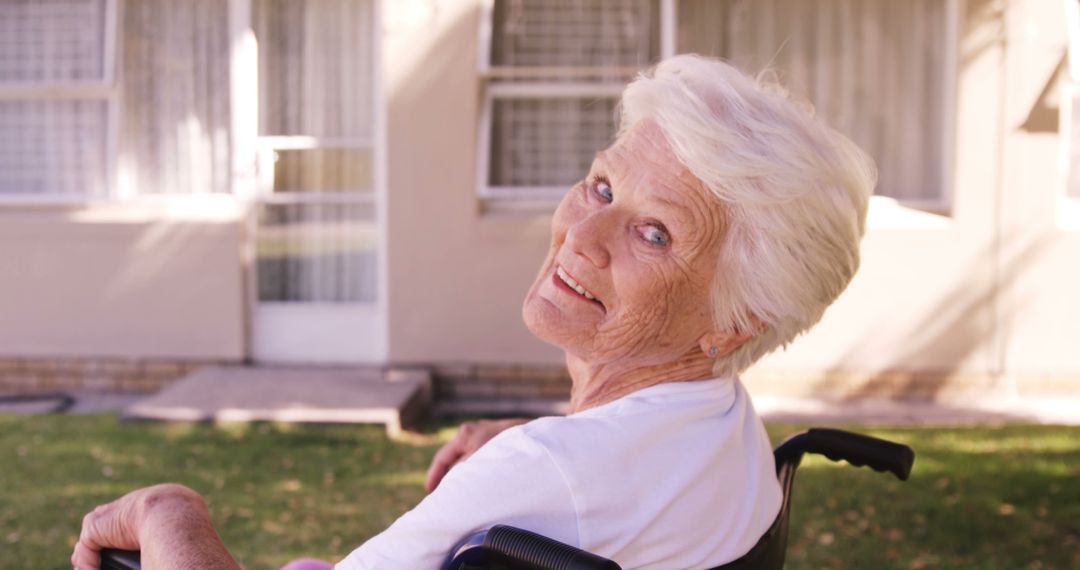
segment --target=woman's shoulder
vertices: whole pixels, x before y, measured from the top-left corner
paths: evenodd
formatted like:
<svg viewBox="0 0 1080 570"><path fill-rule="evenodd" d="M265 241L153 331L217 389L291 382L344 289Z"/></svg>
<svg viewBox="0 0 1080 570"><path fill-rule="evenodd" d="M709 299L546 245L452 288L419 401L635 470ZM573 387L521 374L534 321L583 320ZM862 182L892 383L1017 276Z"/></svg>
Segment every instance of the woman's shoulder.
<svg viewBox="0 0 1080 570"><path fill-rule="evenodd" d="M649 448L693 448L706 455L741 453L756 454L759 450L755 444L744 450L742 438L762 427L746 394L736 380L723 382L715 380L683 383L643 390L603 406L567 416L540 418L514 428L513 438L528 441L528 445L544 449L556 462L584 465L606 461L618 464L643 455Z"/></svg>
<svg viewBox="0 0 1080 570"><path fill-rule="evenodd" d="M614 461L626 455L638 437L623 418L615 417L572 416L544 417L516 427L520 430L516 437L520 443L527 440L527 445L544 450L550 460L562 470L588 469L593 464Z"/></svg>
<svg viewBox="0 0 1080 570"><path fill-rule="evenodd" d="M521 435L542 444L560 441L567 438L598 434L613 430L618 423L606 417L595 417L570 415L568 416L556 416L542 417L521 425Z"/></svg>

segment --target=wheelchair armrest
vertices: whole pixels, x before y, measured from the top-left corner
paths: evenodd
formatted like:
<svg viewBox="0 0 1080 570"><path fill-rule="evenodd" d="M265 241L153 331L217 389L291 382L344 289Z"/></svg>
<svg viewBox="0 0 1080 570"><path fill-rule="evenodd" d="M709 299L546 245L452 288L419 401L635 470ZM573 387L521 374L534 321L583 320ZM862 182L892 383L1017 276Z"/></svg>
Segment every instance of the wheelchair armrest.
<svg viewBox="0 0 1080 570"><path fill-rule="evenodd" d="M139 551L132 551L112 549L101 549L101 570L141 570L141 557Z"/></svg>
<svg viewBox="0 0 1080 570"><path fill-rule="evenodd" d="M914 451L908 446L865 435L835 429L814 428L788 439L775 452L778 464L787 461L797 461L804 452L823 455L833 461L845 461L856 466L868 466L877 471L893 473L898 479L906 481L910 474L914 460Z"/></svg>
<svg viewBox="0 0 1080 570"><path fill-rule="evenodd" d="M505 525L496 525L491 528L468 537L455 551L451 559L443 566L443 570L454 570L473 567L495 567L516 570L621 570L620 566L613 561L529 531Z"/></svg>

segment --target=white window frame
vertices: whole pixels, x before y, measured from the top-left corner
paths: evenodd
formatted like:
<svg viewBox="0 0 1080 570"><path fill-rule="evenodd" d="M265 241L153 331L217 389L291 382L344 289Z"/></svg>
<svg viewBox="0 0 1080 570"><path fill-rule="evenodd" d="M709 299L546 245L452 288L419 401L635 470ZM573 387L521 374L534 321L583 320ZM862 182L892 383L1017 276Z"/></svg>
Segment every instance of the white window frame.
<svg viewBox="0 0 1080 570"><path fill-rule="evenodd" d="M641 69L632 67L537 67L523 68L492 65L491 49L494 21L494 0L482 0L477 59L482 98L477 140L476 194L484 210L552 209L567 191L565 186L495 186L490 184L491 132L494 102L500 99L578 97L617 98L625 87L626 81L611 82L586 81L589 77L614 76L628 80ZM925 225L926 214L949 214L954 205L954 185L959 36L963 0L942 0L945 4L945 26L942 92L943 124L940 132L943 156L938 198L927 200L900 200L887 196L871 196L871 208L879 210L892 224L907 225L902 219L909 214L917 218L916 225ZM677 53L677 0L660 0L660 58L665 59ZM572 77L583 80L571 82L554 82L549 79ZM524 81L499 83L504 79L519 79Z"/></svg>
<svg viewBox="0 0 1080 570"><path fill-rule="evenodd" d="M22 195L0 194L0 205L74 205L112 201L116 196L116 180L117 148L121 99L118 77L121 34L119 33L121 12L120 0L105 0L102 75L101 79L91 79L80 81L0 81L0 101L30 101L71 100L104 101L106 106L105 196L97 196L70 194L46 194Z"/></svg>

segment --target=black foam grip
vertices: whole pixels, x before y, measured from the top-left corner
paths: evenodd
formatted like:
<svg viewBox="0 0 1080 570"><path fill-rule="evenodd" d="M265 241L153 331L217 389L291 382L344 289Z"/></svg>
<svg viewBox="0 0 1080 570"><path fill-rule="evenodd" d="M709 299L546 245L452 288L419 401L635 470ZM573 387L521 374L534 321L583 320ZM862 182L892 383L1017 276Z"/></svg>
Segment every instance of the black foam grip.
<svg viewBox="0 0 1080 570"><path fill-rule="evenodd" d="M906 481L910 474L914 461L914 451L908 446L864 435L839 430L822 428L813 428L807 431L804 443L806 452L821 454L834 461L844 460L855 466L868 466L875 470L892 472L898 479Z"/></svg>
<svg viewBox="0 0 1080 570"><path fill-rule="evenodd" d="M114 549L104 549L100 551L101 557L101 570L141 570L141 559L140 552Z"/></svg>
<svg viewBox="0 0 1080 570"><path fill-rule="evenodd" d="M502 525L495 525L489 531L483 544L488 550L519 564L531 565L536 568L552 570L621 570L620 566L615 562L529 531Z"/></svg>

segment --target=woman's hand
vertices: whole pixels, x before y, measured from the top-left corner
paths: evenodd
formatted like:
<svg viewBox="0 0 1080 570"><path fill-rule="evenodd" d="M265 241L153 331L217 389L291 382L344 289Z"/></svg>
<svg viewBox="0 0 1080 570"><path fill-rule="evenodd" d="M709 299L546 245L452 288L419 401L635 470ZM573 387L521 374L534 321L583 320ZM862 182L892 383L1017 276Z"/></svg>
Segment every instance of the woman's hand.
<svg viewBox="0 0 1080 570"><path fill-rule="evenodd" d="M100 549L115 548L127 550L142 550L142 567L163 569L180 568L239 568L225 548L213 527L208 508L200 495L187 487L175 484L162 484L134 491L112 502L98 507L84 517L81 533L71 558L72 566L79 570L100 569Z"/></svg>
<svg viewBox="0 0 1080 570"><path fill-rule="evenodd" d="M511 427L525 423L527 419L508 419L504 420L483 420L463 423L454 437L438 451L434 457L427 473L426 488L429 492L433 491L439 484L443 478L455 464L466 459L496 435Z"/></svg>
<svg viewBox="0 0 1080 570"><path fill-rule="evenodd" d="M112 502L97 507L83 518L80 535L71 558L72 566L77 569L98 569L100 565L100 549L105 548L117 548L127 550L139 550L138 529L142 500L154 487L133 492Z"/></svg>

